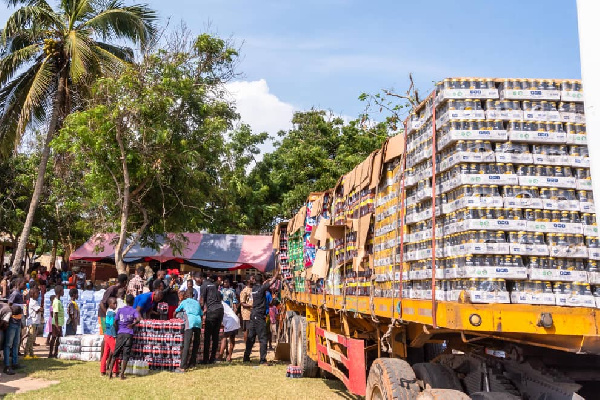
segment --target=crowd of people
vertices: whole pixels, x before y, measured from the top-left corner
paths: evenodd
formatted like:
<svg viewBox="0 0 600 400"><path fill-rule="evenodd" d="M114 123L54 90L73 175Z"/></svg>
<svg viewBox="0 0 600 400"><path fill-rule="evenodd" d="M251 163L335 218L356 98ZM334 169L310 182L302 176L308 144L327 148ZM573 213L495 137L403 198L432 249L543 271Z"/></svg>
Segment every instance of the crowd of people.
<svg viewBox="0 0 600 400"><path fill-rule="evenodd" d="M278 276L263 281L262 275L253 275L244 283L233 283L230 278L195 272L183 276L177 269L152 271L149 267L137 266L134 276L119 275L115 283L107 287L98 306L98 318L99 334L104 336L103 352L100 364L100 373L111 377L117 373L123 380L132 345L135 327L144 319L163 319L182 318L185 324L181 362L175 372L183 372L196 365L201 339L203 344L202 364L231 361L236 339L241 329L246 347L242 361L250 363L250 355L257 339L259 343L260 365L267 365L267 347L277 342L278 320ZM25 342L24 359L35 358L36 337L45 322L44 330L47 334L48 358L57 358L61 336L77 334L81 319L78 303L78 288L85 287L85 274L36 268L28 274L16 276L5 270L0 286L2 297L7 303L0 303L0 340L3 350L4 372L11 376L19 367L19 347ZM54 288L54 293L50 298L50 315L44 316L44 292ZM65 292L65 285L70 299L66 307L61 300Z"/></svg>

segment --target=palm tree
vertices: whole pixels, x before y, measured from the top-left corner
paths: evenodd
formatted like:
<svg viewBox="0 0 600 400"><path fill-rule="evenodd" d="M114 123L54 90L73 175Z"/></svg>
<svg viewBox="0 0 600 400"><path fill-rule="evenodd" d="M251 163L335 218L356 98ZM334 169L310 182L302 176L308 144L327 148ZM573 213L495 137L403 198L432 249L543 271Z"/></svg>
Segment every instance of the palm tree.
<svg viewBox="0 0 600 400"><path fill-rule="evenodd" d="M125 6L121 0L61 0L55 10L44 0L5 0L8 6L18 7L10 17L1 33L2 47L0 51L0 156L7 156L16 150L27 128L44 126L47 130L44 142L34 190L12 267L13 271L19 271L44 183L44 177L50 154L50 144L56 132L60 130L67 115L80 106L94 80L104 75L118 73L129 62L133 61L134 51L121 43L129 42L144 45L154 36L156 13L145 5Z"/></svg>

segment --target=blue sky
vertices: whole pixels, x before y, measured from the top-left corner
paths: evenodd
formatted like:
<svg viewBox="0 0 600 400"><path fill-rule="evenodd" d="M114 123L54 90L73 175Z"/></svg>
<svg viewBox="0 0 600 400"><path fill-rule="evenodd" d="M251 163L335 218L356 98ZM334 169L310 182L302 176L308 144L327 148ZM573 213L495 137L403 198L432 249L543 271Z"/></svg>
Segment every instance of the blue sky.
<svg viewBox="0 0 600 400"><path fill-rule="evenodd" d="M346 116L356 116L363 111L364 105L356 99L361 92L375 92L383 88L406 89L408 72L413 72L419 87L424 91L430 89L433 81L452 76L579 78L580 72L576 8L575 0L450 0L378 1L340 0L267 0L259 1L237 0L150 0L150 4L164 17L170 16L173 23L183 19L192 30L199 31L209 24L222 36L232 36L243 43L244 60L240 66L244 81L253 82L263 79L268 87L269 93L296 109L325 108Z"/></svg>
<svg viewBox="0 0 600 400"><path fill-rule="evenodd" d="M406 89L408 72L413 72L418 86L425 92L432 87L432 82L450 76L580 78L578 38L575 0L415 0L411 1L299 0L139 0L148 3L157 10L164 21L170 18L170 26L177 26L182 19L194 33L200 33L210 25L210 31L243 42L243 60L239 68L243 75L240 82L231 85L232 94L237 98L242 118L258 130L274 131L288 127L292 111L314 107L329 109L338 114L354 117L363 111L364 105L356 99L361 92L375 92L383 88ZM0 8L0 21L5 22L8 10Z"/></svg>

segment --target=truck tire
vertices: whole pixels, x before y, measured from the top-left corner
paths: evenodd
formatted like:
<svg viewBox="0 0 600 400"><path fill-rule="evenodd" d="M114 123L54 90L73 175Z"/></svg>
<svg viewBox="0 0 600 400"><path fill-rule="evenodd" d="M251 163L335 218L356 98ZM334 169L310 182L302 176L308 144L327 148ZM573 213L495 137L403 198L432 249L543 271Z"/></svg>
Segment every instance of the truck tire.
<svg viewBox="0 0 600 400"><path fill-rule="evenodd" d="M305 317L299 316L294 316L294 324L296 333L295 336L295 349L296 365L301 369L303 377L310 378L314 378L318 376L319 372L318 364L308 354L307 322Z"/></svg>
<svg viewBox="0 0 600 400"><path fill-rule="evenodd" d="M469 396L460 391L447 389L427 389L418 395L416 400L472 400Z"/></svg>
<svg viewBox="0 0 600 400"><path fill-rule="evenodd" d="M298 316L293 316L289 325L289 329L290 351L290 364L297 367L299 363L297 353L297 336L298 338L297 331L297 320Z"/></svg>
<svg viewBox="0 0 600 400"><path fill-rule="evenodd" d="M521 397L509 393L499 392L478 392L472 394L471 397L472 400L521 400Z"/></svg>
<svg viewBox="0 0 600 400"><path fill-rule="evenodd" d="M372 364L369 373L367 381L366 400L416 400L420 390L416 380L415 374L410 366L406 361L396 358L377 358Z"/></svg>
<svg viewBox="0 0 600 400"><path fill-rule="evenodd" d="M436 363L419 363L412 366L417 379L423 381L423 388L426 389L429 387L432 389L450 389L459 391L463 390L459 380L455 373L449 368L443 365Z"/></svg>

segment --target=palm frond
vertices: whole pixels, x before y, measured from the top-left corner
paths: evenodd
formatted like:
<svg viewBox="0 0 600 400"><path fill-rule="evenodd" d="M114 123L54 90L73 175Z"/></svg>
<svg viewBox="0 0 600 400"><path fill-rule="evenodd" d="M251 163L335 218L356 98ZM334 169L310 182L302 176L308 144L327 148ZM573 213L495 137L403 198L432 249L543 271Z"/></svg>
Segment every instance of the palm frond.
<svg viewBox="0 0 600 400"><path fill-rule="evenodd" d="M95 42L95 46L96 46L105 51L125 62L130 63L134 62L134 51L130 47L113 45L103 42Z"/></svg>
<svg viewBox="0 0 600 400"><path fill-rule="evenodd" d="M42 48L42 45L36 43L7 54L0 59L0 86L4 85L9 80L14 76L21 67L38 56Z"/></svg>
<svg viewBox="0 0 600 400"><path fill-rule="evenodd" d="M40 108L47 106L47 99L51 98L51 92L54 85L54 68L48 58L42 59L9 83L0 89L0 109L2 113L0 117L0 156L5 156L11 153L19 143L25 128L32 118L40 118L46 112Z"/></svg>
<svg viewBox="0 0 600 400"><path fill-rule="evenodd" d="M64 42L65 53L68 54L70 58L70 76L73 81L77 83L81 81L88 73L88 68L93 62L94 55L90 47L91 41L87 36L76 31L70 31Z"/></svg>
<svg viewBox="0 0 600 400"><path fill-rule="evenodd" d="M143 5L124 6L122 1L118 0L113 0L107 4L106 9L102 10L96 15L90 15L88 20L82 26L93 28L95 32L105 38L111 36L128 39L136 43L145 43L149 41L156 32L155 24L157 17L155 11Z"/></svg>
<svg viewBox="0 0 600 400"><path fill-rule="evenodd" d="M93 46L92 49L98 61L97 66L98 69L96 73L99 75L108 76L110 75L115 76L122 72L126 67L128 61L123 60L123 58L119 57L113 53L99 46Z"/></svg>
<svg viewBox="0 0 600 400"><path fill-rule="evenodd" d="M5 45L8 39L26 30L31 30L36 31L43 30L60 29L64 30L64 24L59 15L54 12L51 8L45 6L35 5L28 5L16 10L8 19L2 32L2 41Z"/></svg>

